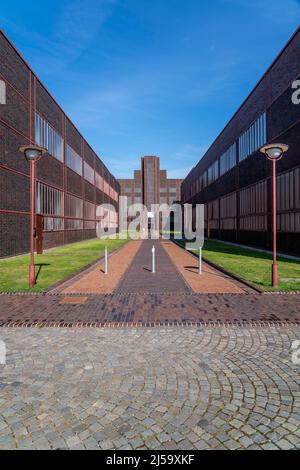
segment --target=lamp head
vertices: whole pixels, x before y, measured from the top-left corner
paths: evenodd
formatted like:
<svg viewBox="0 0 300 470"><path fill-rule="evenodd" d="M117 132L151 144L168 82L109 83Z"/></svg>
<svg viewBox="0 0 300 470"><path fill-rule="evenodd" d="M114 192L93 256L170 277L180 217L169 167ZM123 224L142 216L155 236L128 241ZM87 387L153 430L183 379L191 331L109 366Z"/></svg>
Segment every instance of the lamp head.
<svg viewBox="0 0 300 470"><path fill-rule="evenodd" d="M281 159L283 155L283 154L287 152L289 148L289 146L285 144L275 143L273 144L265 145L260 149L261 153L265 154L268 159L272 161L277 161Z"/></svg>
<svg viewBox="0 0 300 470"><path fill-rule="evenodd" d="M23 153L28 161L36 161L40 159L43 154L47 153L47 150L43 148L38 146L33 145L31 146L23 146L19 148L19 151Z"/></svg>

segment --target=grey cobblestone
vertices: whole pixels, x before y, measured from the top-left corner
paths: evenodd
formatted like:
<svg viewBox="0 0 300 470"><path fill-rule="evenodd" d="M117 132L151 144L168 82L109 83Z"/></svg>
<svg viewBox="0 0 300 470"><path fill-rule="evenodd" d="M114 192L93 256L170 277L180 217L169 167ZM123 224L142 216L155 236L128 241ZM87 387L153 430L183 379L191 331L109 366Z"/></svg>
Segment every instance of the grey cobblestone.
<svg viewBox="0 0 300 470"><path fill-rule="evenodd" d="M300 338L300 327L263 327L236 327L211 327L101 330L95 329L1 329L0 335L7 347L7 366L0 366L0 449L158 449L162 450L191 449L300 449L300 384L299 367L292 364L290 356L292 341Z"/></svg>

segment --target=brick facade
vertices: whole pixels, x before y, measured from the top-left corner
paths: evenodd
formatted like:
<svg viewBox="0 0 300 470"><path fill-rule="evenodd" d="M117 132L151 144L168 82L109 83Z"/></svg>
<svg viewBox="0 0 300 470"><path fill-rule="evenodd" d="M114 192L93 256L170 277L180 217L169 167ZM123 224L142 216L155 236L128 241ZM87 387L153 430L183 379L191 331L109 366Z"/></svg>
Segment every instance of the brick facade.
<svg viewBox="0 0 300 470"><path fill-rule="evenodd" d="M289 151L277 165L279 186L281 176L285 175L288 184L283 187L278 186L278 198L287 199L286 204L278 204L278 217L280 221L278 232L278 247L280 251L300 254L300 204L299 200L300 190L300 106L292 104L292 83L300 77L300 27L251 93L197 165L189 174L182 184L181 198L184 203L201 203L206 205L206 235L214 238L272 249L271 164L260 152L258 148L244 159L240 159L240 137L266 112L266 143L278 141L290 145ZM232 224L232 228L224 229L222 221L229 215L222 213L222 201L229 196L236 197L236 206L230 216L237 222ZM221 157L232 145L236 145L236 162L230 170L221 175L220 166ZM266 211L261 215L256 208L253 213L253 202L249 198L253 187L259 191L258 183L266 182L265 192L258 195L255 203L258 208L261 198L266 198ZM199 182L215 162L219 162L219 177L214 181L201 187ZM265 225L263 229L252 228L247 230L241 227L243 215L249 223L258 224L257 217L265 217ZM250 204L244 215L241 211L240 202L242 194L246 194L246 204Z"/></svg>
<svg viewBox="0 0 300 470"><path fill-rule="evenodd" d="M167 177L167 170L160 170L160 158L155 156L146 156L141 159L141 170L134 170L134 179L119 179L118 182L119 182L122 196L127 196L129 205L136 203L144 204L150 210L151 203L154 204L166 203L171 205L175 201L179 201L181 196L181 179L171 179ZM150 172L153 176L153 197L150 199L148 190L150 186L150 181L151 177ZM149 163L152 167L147 167Z"/></svg>
<svg viewBox="0 0 300 470"><path fill-rule="evenodd" d="M50 188L62 190L64 195L71 194L97 205L106 201L118 209L118 195L120 191L119 184L52 97L8 39L0 30L0 79L6 83L6 104L0 105L0 257L16 255L29 251L29 166L24 157L18 150L20 146L35 142L35 116L37 112L62 138L64 142L62 162L48 153L37 163L37 181ZM94 170L106 178L109 185L109 194L105 194L66 165L66 148L67 144ZM61 230L46 230L44 234L44 247L46 248L96 237L96 229L84 229L85 223L83 219L82 229L66 229L66 223ZM94 220L96 224L96 207ZM46 219L49 214L43 214Z"/></svg>

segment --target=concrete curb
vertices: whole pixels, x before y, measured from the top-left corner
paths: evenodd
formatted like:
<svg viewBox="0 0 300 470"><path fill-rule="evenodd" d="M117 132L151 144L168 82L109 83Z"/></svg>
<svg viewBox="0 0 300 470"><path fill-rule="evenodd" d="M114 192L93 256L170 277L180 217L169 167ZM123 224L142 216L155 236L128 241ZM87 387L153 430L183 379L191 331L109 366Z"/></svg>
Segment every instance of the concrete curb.
<svg viewBox="0 0 300 470"><path fill-rule="evenodd" d="M22 321L14 321L0 322L0 328L32 328L32 329L36 328L40 329L45 328L64 328L85 329L89 328L110 329L119 329L166 328L212 328L247 328L251 327L256 328L264 328L274 327L283 328L300 327L300 321L292 321L252 320L230 321L222 321L175 322L131 322L133 323L125 322L82 322L78 321L74 322L66 322L42 321L38 322Z"/></svg>

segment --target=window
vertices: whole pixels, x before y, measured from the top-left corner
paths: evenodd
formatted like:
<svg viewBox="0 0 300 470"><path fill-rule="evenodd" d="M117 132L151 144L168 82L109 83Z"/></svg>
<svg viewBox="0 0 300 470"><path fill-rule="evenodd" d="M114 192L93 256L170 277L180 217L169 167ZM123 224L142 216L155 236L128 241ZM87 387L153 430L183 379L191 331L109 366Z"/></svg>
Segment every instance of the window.
<svg viewBox="0 0 300 470"><path fill-rule="evenodd" d="M165 194L167 192L167 188L160 188L160 192L161 194Z"/></svg>
<svg viewBox="0 0 300 470"><path fill-rule="evenodd" d="M236 230L237 226L237 192L220 199L220 226L221 230Z"/></svg>
<svg viewBox="0 0 300 470"><path fill-rule="evenodd" d="M206 187L207 185L207 172L206 172L202 174L199 179L199 191L200 191Z"/></svg>
<svg viewBox="0 0 300 470"><path fill-rule="evenodd" d="M79 154L77 154L67 143L66 154L66 165L71 169L81 176L82 176L82 160Z"/></svg>
<svg viewBox="0 0 300 470"><path fill-rule="evenodd" d="M101 191L103 191L103 180L102 176L100 176L96 171L95 176L95 184L97 188Z"/></svg>
<svg viewBox="0 0 300 470"><path fill-rule="evenodd" d="M65 198L66 204L66 210L65 215L67 220L66 221L66 228L69 229L82 229L83 227L83 201L79 198L69 194L66 194Z"/></svg>
<svg viewBox="0 0 300 470"><path fill-rule="evenodd" d="M47 149L50 154L57 159L63 163L63 138L36 112L35 121L35 138L37 145Z"/></svg>
<svg viewBox="0 0 300 470"><path fill-rule="evenodd" d="M91 220L95 220L95 206L94 204L87 201L85 201L84 204L84 219Z"/></svg>
<svg viewBox="0 0 300 470"><path fill-rule="evenodd" d="M289 172L277 176L277 199L278 221L278 230L284 232L293 232L300 233L300 169L298 168Z"/></svg>
<svg viewBox="0 0 300 470"><path fill-rule="evenodd" d="M220 201L216 200L212 202L210 202L206 205L207 209L207 218L206 216L207 222L207 227L208 231L211 229L219 229L219 202Z"/></svg>
<svg viewBox="0 0 300 470"><path fill-rule="evenodd" d="M92 184L96 183L95 182L94 177L94 171L92 167L88 164L85 161L84 163L84 178Z"/></svg>
<svg viewBox="0 0 300 470"><path fill-rule="evenodd" d="M42 183L37 182L36 191L36 213L44 216L44 225L43 229L46 231L56 231L63 230L64 226L64 222L63 218L64 212L64 201L63 192Z"/></svg>
<svg viewBox="0 0 300 470"><path fill-rule="evenodd" d="M234 143L220 158L220 177L236 165L236 144Z"/></svg>
<svg viewBox="0 0 300 470"><path fill-rule="evenodd" d="M240 229L246 231L263 231L267 230L267 183L268 182L264 181L244 189L240 191Z"/></svg>
<svg viewBox="0 0 300 470"><path fill-rule="evenodd" d="M154 160L147 160L146 163L146 199L148 207L149 210L151 205L151 204L155 204L155 169Z"/></svg>
<svg viewBox="0 0 300 470"><path fill-rule="evenodd" d="M218 160L208 168L208 184L210 184L216 180L219 176L219 164Z"/></svg>
<svg viewBox="0 0 300 470"><path fill-rule="evenodd" d="M256 120L252 126L239 138L239 161L243 160L258 150L262 146L267 143L267 123L266 112L260 118Z"/></svg>
<svg viewBox="0 0 300 470"><path fill-rule="evenodd" d="M109 196L110 194L110 187L107 181L104 180L104 193Z"/></svg>
<svg viewBox="0 0 300 470"><path fill-rule="evenodd" d="M95 216L95 206L94 204L87 201L84 201L84 220L85 218L84 224L84 228L87 229L95 229L96 225Z"/></svg>

